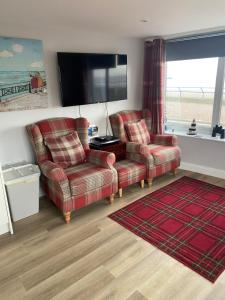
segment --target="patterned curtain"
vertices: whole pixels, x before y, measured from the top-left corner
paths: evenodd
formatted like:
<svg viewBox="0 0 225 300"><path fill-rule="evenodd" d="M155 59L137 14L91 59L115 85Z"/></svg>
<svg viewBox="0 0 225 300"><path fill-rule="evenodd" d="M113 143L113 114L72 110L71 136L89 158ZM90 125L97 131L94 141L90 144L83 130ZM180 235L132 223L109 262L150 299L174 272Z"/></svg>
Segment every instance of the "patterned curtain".
<svg viewBox="0 0 225 300"><path fill-rule="evenodd" d="M152 115L152 133L158 134L162 134L164 131L164 91L165 86L164 84L165 80L164 76L165 62L165 44L164 40L160 39L156 39L152 41L146 41L145 44L144 70L144 78L143 101L143 108L146 109L146 108L150 110Z"/></svg>

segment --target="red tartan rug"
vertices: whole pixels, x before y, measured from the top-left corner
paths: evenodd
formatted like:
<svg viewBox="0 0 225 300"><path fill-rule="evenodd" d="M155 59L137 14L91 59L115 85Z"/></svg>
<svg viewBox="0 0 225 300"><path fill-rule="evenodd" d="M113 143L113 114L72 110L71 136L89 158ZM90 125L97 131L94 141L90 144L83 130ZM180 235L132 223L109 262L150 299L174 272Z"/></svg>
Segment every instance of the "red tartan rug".
<svg viewBox="0 0 225 300"><path fill-rule="evenodd" d="M220 187L187 177L184 177L148 195L109 215L109 217L142 238L160 249L210 281L214 282L225 269L225 189Z"/></svg>

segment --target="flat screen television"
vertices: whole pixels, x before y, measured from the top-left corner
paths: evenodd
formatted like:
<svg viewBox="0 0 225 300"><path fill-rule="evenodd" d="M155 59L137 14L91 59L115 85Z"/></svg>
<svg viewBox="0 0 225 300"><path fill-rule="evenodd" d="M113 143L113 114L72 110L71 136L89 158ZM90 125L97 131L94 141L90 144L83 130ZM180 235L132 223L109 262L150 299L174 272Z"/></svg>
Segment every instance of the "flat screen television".
<svg viewBox="0 0 225 300"><path fill-rule="evenodd" d="M80 105L112 101L123 100L127 99L127 55L121 54L104 54L82 53L66 53L58 52L57 55L58 61L61 96L63 106L67 106Z"/></svg>

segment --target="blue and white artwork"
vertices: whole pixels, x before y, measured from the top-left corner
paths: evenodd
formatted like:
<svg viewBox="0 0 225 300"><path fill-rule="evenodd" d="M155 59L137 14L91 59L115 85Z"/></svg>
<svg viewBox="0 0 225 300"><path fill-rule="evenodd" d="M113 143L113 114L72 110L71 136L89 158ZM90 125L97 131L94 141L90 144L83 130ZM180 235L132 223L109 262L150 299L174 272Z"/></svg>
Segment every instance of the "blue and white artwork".
<svg viewBox="0 0 225 300"><path fill-rule="evenodd" d="M47 108L47 94L46 75L43 60L43 50L42 41L38 40L16 38L0 37L0 112L6 111L23 110L39 108Z"/></svg>

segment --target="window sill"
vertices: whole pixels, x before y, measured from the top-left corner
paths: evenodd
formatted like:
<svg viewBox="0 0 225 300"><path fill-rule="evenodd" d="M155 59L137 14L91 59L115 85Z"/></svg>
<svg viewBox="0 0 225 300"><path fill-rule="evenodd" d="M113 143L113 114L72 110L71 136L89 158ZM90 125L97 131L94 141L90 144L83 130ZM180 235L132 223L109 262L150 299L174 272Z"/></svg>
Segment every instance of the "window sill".
<svg viewBox="0 0 225 300"><path fill-rule="evenodd" d="M172 131L167 131L164 133L169 134L173 134L177 136L185 137L193 139L207 140L217 142L225 142L225 139L221 139L220 136L214 137L207 135L202 134L198 134L193 136L194 135L189 135L184 132L178 131L170 132Z"/></svg>

